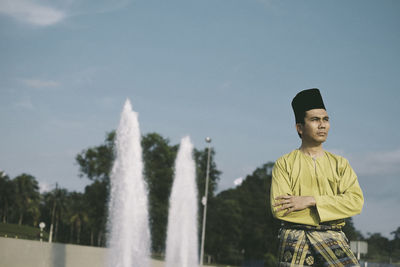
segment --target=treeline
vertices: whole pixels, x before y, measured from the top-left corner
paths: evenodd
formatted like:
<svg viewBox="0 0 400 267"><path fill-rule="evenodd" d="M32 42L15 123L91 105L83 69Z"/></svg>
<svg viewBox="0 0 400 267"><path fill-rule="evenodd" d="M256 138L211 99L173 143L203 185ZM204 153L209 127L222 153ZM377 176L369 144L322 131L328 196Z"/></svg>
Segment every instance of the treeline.
<svg viewBox="0 0 400 267"><path fill-rule="evenodd" d="M52 224L53 241L58 242L97 246L105 246L106 242L107 203L110 178L109 176L114 158L114 144L115 132L107 134L104 144L84 150L75 157L81 177L90 179L92 183L86 187L83 193L73 192L57 187L51 191L40 194L36 178L28 174L19 175L13 179L0 172L0 217L3 223L25 224L37 227L40 221L46 222L46 231L49 232ZM258 168L244 180L242 184L233 189L229 189L216 194L217 185L221 174L214 160L215 153L212 149L211 158L209 195L205 249L205 262L209 261L224 264L239 265L245 262L255 262L269 266L275 266L278 240L277 236L280 222L273 218L269 206L269 190L273 163L269 162ZM175 161L178 145L171 145L169 140L156 133L150 133L142 137L144 168L144 174L149 190L149 219L152 241L152 252L162 257L165 250L169 197L173 179ZM350 240L366 240L369 244L368 260L375 260L383 262L400 261L400 226L394 233L392 241L376 233L364 238L354 227L351 219L349 219L344 230ZM194 150L199 201L199 238L200 236L202 209L201 198L204 194L207 159L207 150Z"/></svg>

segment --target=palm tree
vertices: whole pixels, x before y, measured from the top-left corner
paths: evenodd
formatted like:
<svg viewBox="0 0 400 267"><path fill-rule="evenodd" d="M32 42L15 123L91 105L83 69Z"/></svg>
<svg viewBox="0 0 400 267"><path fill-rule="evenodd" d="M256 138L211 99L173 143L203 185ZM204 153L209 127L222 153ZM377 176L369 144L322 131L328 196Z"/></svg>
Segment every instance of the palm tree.
<svg viewBox="0 0 400 267"><path fill-rule="evenodd" d="M67 214L67 209L68 191L65 189L60 189L56 183L56 188L49 192L44 193L43 196L44 207L45 207L44 213L47 214L48 225L50 226L50 232L52 235L52 240L57 241L58 238L59 224L69 224L69 218L65 218ZM54 225L54 231L52 230Z"/></svg>
<svg viewBox="0 0 400 267"><path fill-rule="evenodd" d="M71 192L68 203L69 205L68 209L69 215L68 214L70 226L70 243L71 241L72 243L74 230L76 229L76 243L79 244L80 242L80 238L81 230L83 225L88 223L89 219L85 208L86 206L83 198L83 194L75 192Z"/></svg>
<svg viewBox="0 0 400 267"><path fill-rule="evenodd" d="M18 224L21 226L25 215L31 215L33 218L33 224L37 223L37 221L40 215L39 210L39 205L40 199L39 186L34 176L23 173L12 180L14 185L15 193L15 203L18 213Z"/></svg>
<svg viewBox="0 0 400 267"><path fill-rule="evenodd" d="M65 217L67 209L67 201L68 191L65 189L57 189L57 191L55 195L56 197L55 199L57 207L55 218L55 224L54 239L56 242L57 238L58 231L60 220L62 221L63 217Z"/></svg>
<svg viewBox="0 0 400 267"><path fill-rule="evenodd" d="M71 225L71 227L76 228L77 234L76 244L80 244L80 235L82 227L82 225L87 223L89 220L87 213L81 210L74 213L70 219Z"/></svg>

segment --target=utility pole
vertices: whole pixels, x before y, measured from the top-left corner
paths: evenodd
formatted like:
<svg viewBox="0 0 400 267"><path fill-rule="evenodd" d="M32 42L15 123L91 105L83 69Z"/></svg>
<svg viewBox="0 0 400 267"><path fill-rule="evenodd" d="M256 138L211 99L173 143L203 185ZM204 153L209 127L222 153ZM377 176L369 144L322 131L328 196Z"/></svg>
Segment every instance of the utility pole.
<svg viewBox="0 0 400 267"><path fill-rule="evenodd" d="M206 177L205 190L205 194L203 198L202 199L202 204L204 205L203 216L202 232L201 243L200 262L200 267L203 266L204 250L205 233L206 221L207 208L208 190L209 178L210 166L211 146L211 138L207 136L205 140L208 144L208 153L207 166Z"/></svg>

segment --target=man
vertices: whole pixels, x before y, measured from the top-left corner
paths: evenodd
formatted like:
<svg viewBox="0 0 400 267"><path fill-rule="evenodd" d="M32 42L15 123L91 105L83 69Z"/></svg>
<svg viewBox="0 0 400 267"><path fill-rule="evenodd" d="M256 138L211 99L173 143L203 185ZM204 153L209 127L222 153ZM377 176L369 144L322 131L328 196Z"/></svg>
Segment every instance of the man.
<svg viewBox="0 0 400 267"><path fill-rule="evenodd" d="M360 213L364 202L362 193L356 175L346 159L323 150L322 144L326 141L330 127L329 118L319 90L315 88L302 91L296 95L292 102L296 120L296 129L302 141L300 148L294 150L278 159L273 167L271 190L271 206L274 216L282 221L282 227L280 231L280 239L278 260L280 266L360 266L349 247L348 241L341 229L344 225L344 219Z"/></svg>

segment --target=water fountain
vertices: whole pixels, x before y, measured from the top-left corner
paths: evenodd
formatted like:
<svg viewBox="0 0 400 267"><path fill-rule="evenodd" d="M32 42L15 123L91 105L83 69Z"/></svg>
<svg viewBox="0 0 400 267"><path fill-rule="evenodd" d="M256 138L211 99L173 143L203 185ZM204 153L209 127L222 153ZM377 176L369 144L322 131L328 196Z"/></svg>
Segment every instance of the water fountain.
<svg viewBox="0 0 400 267"><path fill-rule="evenodd" d="M181 141L175 165L175 176L171 193L168 221L166 259L166 267L193 267L198 266L198 246L197 223L197 190L195 176L195 163L193 159L193 146L189 137L184 137Z"/></svg>
<svg viewBox="0 0 400 267"><path fill-rule="evenodd" d="M110 192L108 228L108 260L107 265L110 267L148 267L150 256L150 233L148 223L148 211L147 188L143 178L143 169L141 141L138 119L138 114L133 111L129 100L127 100L122 111L119 125L116 134L116 158L112 170L110 180Z"/></svg>

